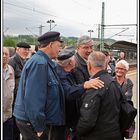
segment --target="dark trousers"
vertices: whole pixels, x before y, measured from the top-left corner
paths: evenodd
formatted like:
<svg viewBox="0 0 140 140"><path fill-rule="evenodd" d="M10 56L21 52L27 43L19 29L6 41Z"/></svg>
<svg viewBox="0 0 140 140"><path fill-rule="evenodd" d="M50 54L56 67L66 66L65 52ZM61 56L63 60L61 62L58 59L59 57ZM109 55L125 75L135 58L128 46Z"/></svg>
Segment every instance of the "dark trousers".
<svg viewBox="0 0 140 140"><path fill-rule="evenodd" d="M13 140L13 118L8 119L6 122L3 123L3 140Z"/></svg>
<svg viewBox="0 0 140 140"><path fill-rule="evenodd" d="M18 127L17 126L16 121L14 116L12 117L13 119L13 140L20 140L20 132Z"/></svg>
<svg viewBox="0 0 140 140"><path fill-rule="evenodd" d="M64 126L50 126L49 137L48 135L48 140L66 140L67 138L66 131L66 127Z"/></svg>
<svg viewBox="0 0 140 140"><path fill-rule="evenodd" d="M16 120L16 123L21 133L24 140L48 140L48 131L46 130L44 130L43 135L42 133L41 137L38 137L36 132L35 131L33 127L29 122L25 121Z"/></svg>
<svg viewBox="0 0 140 140"><path fill-rule="evenodd" d="M71 136L71 140L78 140L78 135L77 134L76 127L72 128Z"/></svg>
<svg viewBox="0 0 140 140"><path fill-rule="evenodd" d="M29 122L20 120L16 120L17 125L22 135L24 140L66 140L65 133L65 127L63 126L53 126L51 125L47 126L45 130L44 130L42 135L40 136L42 137L38 137L36 132L35 131L33 127Z"/></svg>

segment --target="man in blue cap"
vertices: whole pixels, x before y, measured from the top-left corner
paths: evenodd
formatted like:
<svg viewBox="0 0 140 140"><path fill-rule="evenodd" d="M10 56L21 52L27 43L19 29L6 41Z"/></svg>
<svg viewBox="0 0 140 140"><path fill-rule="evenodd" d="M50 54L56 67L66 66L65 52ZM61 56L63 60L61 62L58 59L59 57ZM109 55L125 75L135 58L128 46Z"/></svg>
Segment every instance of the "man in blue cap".
<svg viewBox="0 0 140 140"><path fill-rule="evenodd" d="M102 81L97 78L86 81L80 84L76 84L76 79L75 81L74 77L71 72L72 72L73 69L75 69L76 62L74 54L75 54L75 47L73 46L69 46L65 48L58 54L57 60L58 64L56 68L57 73L60 79L64 90L66 101L66 132L70 130L72 130L72 135L71 133L67 133L71 135L71 140L76 140L78 139L77 136L75 129L79 118L80 106L81 101L81 97L86 90L87 89L93 88L98 89L96 88L101 88L104 86Z"/></svg>
<svg viewBox="0 0 140 140"><path fill-rule="evenodd" d="M18 92L13 113L16 118L16 122L22 135L24 139L25 140L56 140L61 139L59 140L64 140L63 133L63 126L65 123L65 99L63 90L56 72L54 62L50 59L56 59L57 56L60 50L61 44L62 42L60 38L60 33L58 32L47 32L38 38L39 44L40 42L39 49L39 50L28 60L23 69L19 85Z"/></svg>

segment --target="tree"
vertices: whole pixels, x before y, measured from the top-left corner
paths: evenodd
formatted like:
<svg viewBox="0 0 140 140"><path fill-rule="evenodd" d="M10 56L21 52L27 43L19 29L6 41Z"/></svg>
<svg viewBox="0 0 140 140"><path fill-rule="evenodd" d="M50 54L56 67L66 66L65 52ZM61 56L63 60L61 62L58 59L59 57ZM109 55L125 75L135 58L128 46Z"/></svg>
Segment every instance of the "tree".
<svg viewBox="0 0 140 140"><path fill-rule="evenodd" d="M6 37L8 38L4 38L3 46L4 45L5 46L12 47L16 47L16 43L12 38Z"/></svg>

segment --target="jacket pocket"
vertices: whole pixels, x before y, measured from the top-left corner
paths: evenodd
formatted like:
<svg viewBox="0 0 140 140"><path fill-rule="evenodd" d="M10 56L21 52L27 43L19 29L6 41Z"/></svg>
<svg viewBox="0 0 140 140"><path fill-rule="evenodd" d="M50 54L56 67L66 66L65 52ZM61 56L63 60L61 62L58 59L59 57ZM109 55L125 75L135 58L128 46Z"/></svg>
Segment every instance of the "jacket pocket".
<svg viewBox="0 0 140 140"><path fill-rule="evenodd" d="M49 82L48 80L48 98L50 99L54 99L58 97L59 93L59 85L58 81L54 80L50 80Z"/></svg>

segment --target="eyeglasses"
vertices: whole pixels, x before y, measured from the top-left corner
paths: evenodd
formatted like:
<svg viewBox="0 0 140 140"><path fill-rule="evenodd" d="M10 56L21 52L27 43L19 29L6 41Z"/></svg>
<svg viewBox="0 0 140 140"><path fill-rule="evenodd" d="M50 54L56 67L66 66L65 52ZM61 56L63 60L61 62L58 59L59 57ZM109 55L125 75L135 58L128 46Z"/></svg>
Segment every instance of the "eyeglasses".
<svg viewBox="0 0 140 140"><path fill-rule="evenodd" d="M117 67L115 68L118 70L125 70L126 72L126 69L125 68Z"/></svg>

